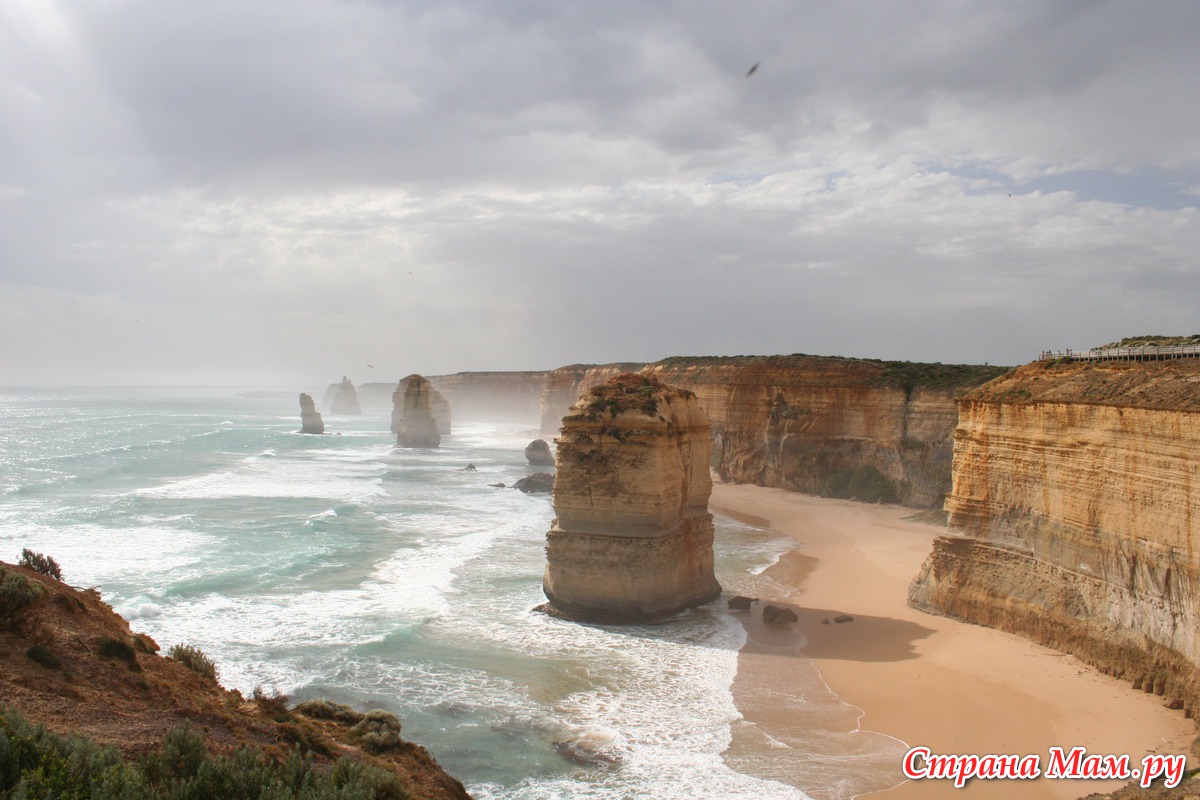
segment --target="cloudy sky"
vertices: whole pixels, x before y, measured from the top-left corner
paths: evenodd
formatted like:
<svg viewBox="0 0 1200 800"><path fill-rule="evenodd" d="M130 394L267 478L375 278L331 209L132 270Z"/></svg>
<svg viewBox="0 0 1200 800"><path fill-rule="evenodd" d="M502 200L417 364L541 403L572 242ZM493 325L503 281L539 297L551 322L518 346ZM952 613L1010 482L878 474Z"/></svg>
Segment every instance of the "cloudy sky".
<svg viewBox="0 0 1200 800"><path fill-rule="evenodd" d="M321 384L347 374L358 382L461 370L549 368L567 363L654 359L675 354L813 353L952 362L1022 363L1044 348L1086 347L1137 333L1200 333L1200 4L1193 2L837 2L669 0L320 1L3 0L0 23L0 385L159 383Z"/></svg>

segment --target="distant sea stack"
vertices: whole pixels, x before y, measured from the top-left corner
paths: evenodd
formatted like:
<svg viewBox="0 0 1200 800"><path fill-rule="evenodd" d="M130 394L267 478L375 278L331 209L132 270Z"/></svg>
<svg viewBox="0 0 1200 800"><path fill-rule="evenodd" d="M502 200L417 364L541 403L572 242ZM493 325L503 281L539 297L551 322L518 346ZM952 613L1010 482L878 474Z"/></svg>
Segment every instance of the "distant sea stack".
<svg viewBox="0 0 1200 800"><path fill-rule="evenodd" d="M954 446L953 488L945 503L954 535L936 538L932 552L910 587L909 603L920 609L1013 632L1075 655L1145 691L1165 696L1169 706L1200 715L1200 390L1200 357L1156 361L1124 358L1095 362L1069 359L1032 362L961 397Z"/></svg>
<svg viewBox="0 0 1200 800"><path fill-rule="evenodd" d="M439 446L441 437L431 409L432 387L428 380L417 374L413 374L404 379L405 387L403 396L395 398L400 401L400 422L397 434L397 445L404 447L435 448ZM395 420L395 409L392 416Z"/></svg>
<svg viewBox="0 0 1200 800"><path fill-rule="evenodd" d="M551 451L548 443L542 439L535 439L528 444L524 451L529 464L533 466L553 466L555 463L555 458Z"/></svg>
<svg viewBox="0 0 1200 800"><path fill-rule="evenodd" d="M691 392L670 387L651 377L623 373L590 390L564 416L558 445L554 505L557 516L547 536L547 560L543 588L549 602L546 610L574 620L607 623L652 621L716 599L721 591L713 572L713 524L707 507L711 488L709 464L711 446L709 421Z"/></svg>
<svg viewBox="0 0 1200 800"><path fill-rule="evenodd" d="M452 425L450 404L440 392L432 386L431 382L422 378L428 384L429 407L435 421L438 433L442 435L450 435ZM391 432L399 434L403 427L404 413L404 398L410 378L419 376L410 376L400 380L392 394Z"/></svg>
<svg viewBox="0 0 1200 800"><path fill-rule="evenodd" d="M301 393L299 397L302 425L301 433L310 434L323 434L325 430L324 422L320 414L316 409L314 400L309 394Z"/></svg>
<svg viewBox="0 0 1200 800"><path fill-rule="evenodd" d="M361 410L354 385L345 375L336 390L331 407L331 413L335 415L361 415Z"/></svg>

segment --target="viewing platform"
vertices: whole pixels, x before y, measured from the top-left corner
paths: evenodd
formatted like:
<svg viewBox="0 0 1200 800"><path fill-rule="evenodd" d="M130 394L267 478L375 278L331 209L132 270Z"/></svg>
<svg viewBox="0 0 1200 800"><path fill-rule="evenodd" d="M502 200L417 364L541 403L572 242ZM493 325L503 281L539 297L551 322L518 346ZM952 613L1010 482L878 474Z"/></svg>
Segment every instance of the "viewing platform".
<svg viewBox="0 0 1200 800"><path fill-rule="evenodd" d="M1157 346L1152 345L1110 348L1095 348L1085 351L1074 351L1069 349L1062 351L1042 351L1038 357L1037 361L1050 361L1064 359L1086 361L1128 360L1149 361L1200 357L1200 344Z"/></svg>

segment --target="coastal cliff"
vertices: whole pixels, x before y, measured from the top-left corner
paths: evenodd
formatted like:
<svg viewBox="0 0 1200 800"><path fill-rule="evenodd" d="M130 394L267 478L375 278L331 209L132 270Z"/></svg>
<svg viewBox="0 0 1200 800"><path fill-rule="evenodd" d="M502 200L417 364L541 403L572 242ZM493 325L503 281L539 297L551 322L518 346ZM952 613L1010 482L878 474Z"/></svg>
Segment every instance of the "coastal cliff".
<svg viewBox="0 0 1200 800"><path fill-rule="evenodd" d="M510 372L463 372L446 375L428 376L428 380L450 403L459 419L495 422L513 422L533 424L539 419L541 398L547 374L543 371L514 371Z"/></svg>
<svg viewBox="0 0 1200 800"><path fill-rule="evenodd" d="M633 362L596 365L575 364L557 368L545 374L540 399L540 433L550 435L557 433L562 425L562 419L583 394L591 389L620 374L640 370L646 364Z"/></svg>
<svg viewBox="0 0 1200 800"><path fill-rule="evenodd" d="M556 516L546 540L547 562L543 586L551 610L568 618L599 622L637 622L663 618L715 599L721 591L713 573L713 524L707 507L711 488L708 465L711 442L708 421L691 392L667 386L645 375L622 374L589 391L564 416L558 446L554 501Z"/></svg>
<svg viewBox="0 0 1200 800"><path fill-rule="evenodd" d="M938 508L950 487L953 432L957 420L956 395L1006 371L1001 367L912 363L798 355L789 356L708 358L669 358L647 366L642 372L692 391L713 425L712 467L728 481L859 500L896 502L916 508Z"/></svg>
<svg viewBox="0 0 1200 800"><path fill-rule="evenodd" d="M0 750L21 756L4 762L0 775L7 789L28 776L17 796L68 797L97 797L89 789L103 782L104 796L243 796L251 787L222 785L219 778L246 774L248 763L259 777L272 765L282 765L296 749L309 760L309 779L318 784L332 775L357 775L364 787L379 786L377 797L407 797L431 800L470 800L462 784L445 772L424 748L400 738L400 720L383 710L365 713L322 700L288 708L287 697L255 694L252 698L220 686L216 667L197 648L173 649L169 658L158 654L159 645L147 635L136 633L92 590L78 590L47 574L50 558L38 568L0 563L0 714ZM209 785L192 795L180 789L190 776L147 771L156 780L174 779L171 787L146 785L135 765L159 763L173 769L179 766L162 757L171 741L178 750L180 739L193 744L188 757L195 771L203 758ZM99 753L94 744L78 740L56 754L52 734L73 736L118 749L118 756L98 755L90 766L85 755ZM387 724L388 737L372 736L367 728L376 721ZM49 751L42 770L37 755ZM51 733L40 732L29 723L45 726Z"/></svg>
<svg viewBox="0 0 1200 800"><path fill-rule="evenodd" d="M1024 366L961 397L954 446L953 486L945 504L953 535L940 537L910 589L909 602L917 608L1014 632L1076 655L1194 715L1200 705L1200 592L1200 359L1174 361L1040 362Z"/></svg>

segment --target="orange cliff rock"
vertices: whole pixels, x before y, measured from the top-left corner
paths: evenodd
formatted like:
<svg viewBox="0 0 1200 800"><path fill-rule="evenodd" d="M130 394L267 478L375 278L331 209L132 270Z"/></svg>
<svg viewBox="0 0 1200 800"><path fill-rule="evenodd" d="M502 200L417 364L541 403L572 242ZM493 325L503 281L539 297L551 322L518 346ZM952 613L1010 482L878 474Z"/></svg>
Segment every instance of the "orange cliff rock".
<svg viewBox="0 0 1200 800"><path fill-rule="evenodd" d="M1165 362L1032 363L981 387L959 401L960 422L955 433L953 487L945 505L954 536L941 537L910 588L909 603L924 610L1008 630L1076 655L1195 715L1200 699L1200 359Z"/></svg>
<svg viewBox="0 0 1200 800"><path fill-rule="evenodd" d="M622 374L607 381L579 399L564 418L558 442L554 505L557 516L547 536L544 588L550 610L570 618L598 622L637 622L663 618L715 599L722 591L713 573L713 524L707 508L711 487L708 467L711 442L708 421L691 392L670 387L644 375Z"/></svg>
<svg viewBox="0 0 1200 800"><path fill-rule="evenodd" d="M642 372L694 392L713 425L713 468L726 480L831 496L895 502L918 508L939 507L950 486L953 432L957 419L955 395L1005 371L1000 367L930 364L796 355L763 357L671 358L646 366Z"/></svg>

